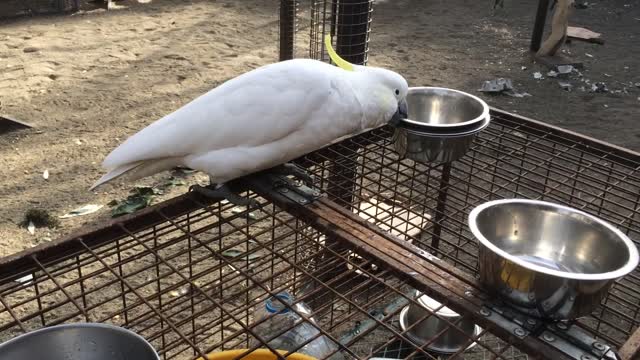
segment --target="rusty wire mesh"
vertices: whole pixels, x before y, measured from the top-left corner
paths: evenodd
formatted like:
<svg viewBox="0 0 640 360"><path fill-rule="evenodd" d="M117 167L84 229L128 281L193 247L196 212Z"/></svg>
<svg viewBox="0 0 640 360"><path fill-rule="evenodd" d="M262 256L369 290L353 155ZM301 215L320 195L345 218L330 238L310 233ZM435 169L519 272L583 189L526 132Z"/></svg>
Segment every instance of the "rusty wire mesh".
<svg viewBox="0 0 640 360"><path fill-rule="evenodd" d="M401 311L408 304L416 305L414 291L401 275L390 270L382 260L369 257L342 243L330 241L308 223L261 198L262 210L249 212L222 203L204 204L196 196L190 195L153 208L136 217L128 218L107 226L113 237L102 230L68 238L54 251L43 249L3 261L0 282L0 342L43 326L80 321L106 322L130 328L150 341L164 359L190 359L226 349L250 349L255 337L253 314L266 298L286 288L313 309L313 318L322 335L339 345L339 355L346 358L379 356L396 357L439 358L429 348L431 342L417 341L398 324ZM326 190L329 196L380 227L438 256L463 271L473 274L477 271L477 244L466 227L466 216L471 208L487 200L517 196L558 202L588 211L612 223L637 240L640 232L640 160L613 148L583 141L560 131L494 112L493 122L476 141L468 155L450 166L421 164L398 158L392 147L391 130L384 128L349 139L299 159L315 173L318 185ZM579 325L613 346L620 346L640 323L640 283L637 270L615 285L594 315L580 320ZM492 329L484 329L474 337L458 332L472 347L455 354L454 358L475 359L528 359L527 355L492 334ZM454 330L459 324L427 310L426 315L439 318ZM187 209L176 215L176 207Z"/></svg>
<svg viewBox="0 0 640 360"><path fill-rule="evenodd" d="M369 37L371 26L373 7L373 0L311 0L311 21L309 53L310 58L325 61L330 61L324 45L324 34L330 34L337 53L341 55L345 60L355 64L366 64L367 60Z"/></svg>

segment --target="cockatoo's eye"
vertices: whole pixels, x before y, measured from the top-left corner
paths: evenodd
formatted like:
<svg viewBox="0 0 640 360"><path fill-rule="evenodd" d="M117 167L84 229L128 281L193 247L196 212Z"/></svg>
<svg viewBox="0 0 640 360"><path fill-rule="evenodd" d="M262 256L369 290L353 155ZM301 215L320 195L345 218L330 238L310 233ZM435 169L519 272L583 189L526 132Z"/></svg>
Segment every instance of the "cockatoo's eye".
<svg viewBox="0 0 640 360"><path fill-rule="evenodd" d="M397 95L401 94L400 93L399 89L395 89L395 94Z"/></svg>

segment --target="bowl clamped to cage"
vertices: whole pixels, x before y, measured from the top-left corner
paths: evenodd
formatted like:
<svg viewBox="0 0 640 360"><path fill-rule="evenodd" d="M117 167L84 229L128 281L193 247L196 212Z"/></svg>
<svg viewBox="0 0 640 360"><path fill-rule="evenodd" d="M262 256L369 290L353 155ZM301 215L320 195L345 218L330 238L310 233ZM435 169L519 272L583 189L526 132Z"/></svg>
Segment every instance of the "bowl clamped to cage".
<svg viewBox="0 0 640 360"><path fill-rule="evenodd" d="M477 135L489 125L490 121L489 106L480 98L458 90L435 87L411 87L406 98L408 110L408 118L403 120L395 130L393 140L395 149L401 157L424 163L449 163L459 159L467 153Z"/></svg>

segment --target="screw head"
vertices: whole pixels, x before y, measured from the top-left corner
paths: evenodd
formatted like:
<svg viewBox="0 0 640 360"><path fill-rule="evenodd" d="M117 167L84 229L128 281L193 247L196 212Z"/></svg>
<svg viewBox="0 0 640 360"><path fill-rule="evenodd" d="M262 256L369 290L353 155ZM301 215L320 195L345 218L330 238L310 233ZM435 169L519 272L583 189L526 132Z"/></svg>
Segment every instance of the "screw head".
<svg viewBox="0 0 640 360"><path fill-rule="evenodd" d="M525 331L521 328L517 328L514 330L514 334L520 337L521 337L526 335Z"/></svg>
<svg viewBox="0 0 640 360"><path fill-rule="evenodd" d="M546 333L543 335L543 339L548 342L552 342L555 341L555 337L548 333Z"/></svg>
<svg viewBox="0 0 640 360"><path fill-rule="evenodd" d="M532 319L527 319L527 323L530 325L535 325L537 323L536 320Z"/></svg>
<svg viewBox="0 0 640 360"><path fill-rule="evenodd" d="M480 310L480 314L484 316L489 316L491 315L491 311L487 310L489 309L483 308Z"/></svg>
<svg viewBox="0 0 640 360"><path fill-rule="evenodd" d="M299 202L301 204L305 204L309 202L305 199L300 199Z"/></svg>
<svg viewBox="0 0 640 360"><path fill-rule="evenodd" d="M603 351L605 350L605 345L599 342L594 342L592 345L596 350Z"/></svg>
<svg viewBox="0 0 640 360"><path fill-rule="evenodd" d="M284 188L284 187L280 189L280 192L283 193L288 193L289 191L289 189L288 188Z"/></svg>
<svg viewBox="0 0 640 360"><path fill-rule="evenodd" d="M557 328L561 329L562 330L567 330L568 328L567 324L563 322L560 322L556 324Z"/></svg>

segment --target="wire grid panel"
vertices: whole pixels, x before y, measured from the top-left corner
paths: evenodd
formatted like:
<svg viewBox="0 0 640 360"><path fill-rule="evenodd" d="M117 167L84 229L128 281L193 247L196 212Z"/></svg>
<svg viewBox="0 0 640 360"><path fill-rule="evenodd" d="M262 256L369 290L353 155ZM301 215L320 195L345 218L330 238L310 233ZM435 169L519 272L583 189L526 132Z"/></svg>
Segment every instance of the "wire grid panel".
<svg viewBox="0 0 640 360"><path fill-rule="evenodd" d="M177 218L166 218L164 223L136 232L125 231L128 235L112 243L94 247L87 245L88 238L75 238L81 249L51 263L43 263L34 258L36 266L29 271L32 277L11 282L4 281L0 295L0 341L5 341L17 335L46 326L72 322L103 322L129 328L147 339L164 359L194 359L212 352L233 349L254 349L278 334L256 333L254 314L267 298L283 290L290 291L313 309L312 324L320 331L315 338L323 337L336 346L329 358L336 359L362 358L398 351L405 357L437 359L438 355L428 350L429 344L411 338L412 327L401 328L398 317L406 306L417 306L415 290L382 267L373 266L371 261L355 256L353 251L337 244L327 245L324 236L289 214L267 204L259 211L249 213L219 203ZM481 329L474 337L461 331L459 324L425 309L418 320L437 319L446 325L443 329L467 336L469 349L457 355L460 359L525 359L526 355Z"/></svg>
<svg viewBox="0 0 640 360"><path fill-rule="evenodd" d="M37 253L31 255L33 266L19 274L4 274L0 282L0 342L43 326L82 321L105 322L127 327L148 339L164 359L194 359L213 351L255 347L256 335L254 314L267 298L286 288L312 307L314 323L328 342L340 345L332 358L384 356L438 358L428 347L436 341L415 341L399 324L400 313L408 304L416 306L413 290L378 261L357 255L358 251L330 241L302 221L260 199L263 209L249 213L226 204L200 205L184 216L170 217L160 207L155 210L163 220L160 224L134 231L119 223L126 236L99 246L91 246L92 234L70 240L77 249L62 254L54 261L40 261ZM466 215L473 206L491 199L516 196L557 201L591 212L617 225L633 238L638 238L639 165L631 159L618 158L614 151L599 150L509 117L494 113L493 123L478 138L469 154L451 166L447 182L442 181L447 166L421 164L399 159L393 149L392 132L386 128L349 139L300 159L318 177L318 183L335 199L378 226L437 255L466 272L477 272L477 246L466 228ZM638 275L637 271L618 282L595 314L580 321L580 325L613 345L620 345L638 325ZM466 337L467 345L476 345L452 357L468 359L524 359L528 356L484 330L474 337L460 333L458 323L452 323L428 310L423 314L444 321L448 329Z"/></svg>
<svg viewBox="0 0 640 360"><path fill-rule="evenodd" d="M478 244L468 229L467 216L474 207L491 200L506 198L527 198L555 202L583 210L609 222L623 231L638 245L640 238L640 159L619 156L614 152L574 140L550 129L546 131L510 116L494 112L492 124L478 137L467 155L449 166L423 164L399 158L394 150L391 130L385 129L373 132L367 136L353 138L317 153L306 160L314 165L322 179L329 179L329 174L352 173L357 174L354 178L344 177L340 187L328 187L330 196L386 230L444 259L458 268L475 276L478 271ZM588 331L614 346L620 346L640 324L640 272L636 270L615 283L600 307L592 316L581 319L578 323Z"/></svg>
<svg viewBox="0 0 640 360"><path fill-rule="evenodd" d="M324 36L329 33L334 42L336 52L346 60L355 64L366 64L373 9L373 0L311 0L311 20L309 54L310 58L329 62L329 57L324 44Z"/></svg>

